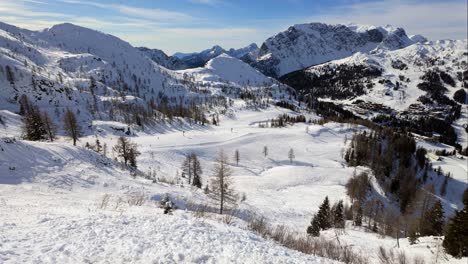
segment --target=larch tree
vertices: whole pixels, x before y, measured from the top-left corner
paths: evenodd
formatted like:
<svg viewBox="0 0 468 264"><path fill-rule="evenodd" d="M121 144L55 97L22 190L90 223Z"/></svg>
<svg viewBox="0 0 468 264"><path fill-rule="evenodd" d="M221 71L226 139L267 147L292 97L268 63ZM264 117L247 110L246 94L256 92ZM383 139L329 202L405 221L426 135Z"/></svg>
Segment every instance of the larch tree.
<svg viewBox="0 0 468 264"><path fill-rule="evenodd" d="M42 117L44 128L47 134L48 139L52 142L56 138L56 134L57 128L56 126L50 118L47 112L43 112L42 115Z"/></svg>
<svg viewBox="0 0 468 264"><path fill-rule="evenodd" d="M76 142L81 135L82 134L81 127L78 123L78 122L74 113L69 109L67 109L65 113L63 121L64 123L64 133L73 139L73 145L76 146Z"/></svg>
<svg viewBox="0 0 468 264"><path fill-rule="evenodd" d="M214 169L214 176L212 177L210 195L213 200L219 204L219 212L221 215L225 211L226 205L235 205L238 199L236 191L233 188L231 176L232 172L228 164L228 160L223 150L219 152Z"/></svg>
<svg viewBox="0 0 468 264"><path fill-rule="evenodd" d="M128 165L128 161L132 167L136 167L136 157L140 155L140 152L138 152L136 144L131 142L130 140L126 138L121 136L118 140L117 144L113 147L113 149L117 154L117 156L122 158L124 162L125 165Z"/></svg>

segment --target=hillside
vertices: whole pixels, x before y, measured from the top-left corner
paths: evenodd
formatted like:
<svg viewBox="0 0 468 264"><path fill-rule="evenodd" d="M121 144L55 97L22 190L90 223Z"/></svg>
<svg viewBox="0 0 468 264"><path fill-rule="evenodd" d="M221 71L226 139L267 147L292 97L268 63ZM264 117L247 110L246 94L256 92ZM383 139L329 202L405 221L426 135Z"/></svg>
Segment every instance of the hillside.
<svg viewBox="0 0 468 264"><path fill-rule="evenodd" d="M375 49L382 49L391 50L400 49L415 43L415 42L408 37L403 28L395 28L390 26L384 27L345 25L330 25L319 23L312 23L308 24L298 24L290 27L285 31L279 33L267 39L261 46L256 59L253 63L259 70L270 76L278 78L288 73L333 60L344 58L352 55L357 52L367 53Z"/></svg>
<svg viewBox="0 0 468 264"><path fill-rule="evenodd" d="M254 45L238 50L225 50L218 46L196 54L177 54L171 57L156 49L137 48L114 36L71 24L60 24L44 30L32 31L0 23L0 207L0 263L148 263L382 263L383 258L410 263L466 263L466 258L457 259L444 252L442 226L464 206L462 198L467 189L466 106L455 93L466 90L466 40L429 42L419 35L408 37L402 28L349 25L299 24L266 40L260 49ZM205 62L196 68L174 67L187 58ZM428 228L427 219L443 222L439 226ZM320 219L318 234L311 232L316 226L318 214Z"/></svg>

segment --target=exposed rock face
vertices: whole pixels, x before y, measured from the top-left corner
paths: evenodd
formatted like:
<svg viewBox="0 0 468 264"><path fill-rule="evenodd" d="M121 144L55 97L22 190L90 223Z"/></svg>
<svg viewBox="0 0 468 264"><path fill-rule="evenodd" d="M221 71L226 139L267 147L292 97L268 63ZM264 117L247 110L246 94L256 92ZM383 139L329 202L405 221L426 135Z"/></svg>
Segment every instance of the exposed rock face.
<svg viewBox="0 0 468 264"><path fill-rule="evenodd" d="M416 42L410 39L402 28L362 26L330 25L319 23L311 23L309 24L301 24L292 26L287 30L267 39L262 45L258 53L256 60L251 64L264 73L277 78L294 71L333 60L344 58L352 55L357 52L367 53L378 48L379 49L393 50L404 48Z"/></svg>

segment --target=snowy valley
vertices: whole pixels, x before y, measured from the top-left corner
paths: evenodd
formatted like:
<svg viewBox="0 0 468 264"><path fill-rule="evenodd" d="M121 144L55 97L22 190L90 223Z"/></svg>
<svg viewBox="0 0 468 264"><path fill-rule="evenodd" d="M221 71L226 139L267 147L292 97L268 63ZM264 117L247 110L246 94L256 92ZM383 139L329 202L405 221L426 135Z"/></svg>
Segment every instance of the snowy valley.
<svg viewBox="0 0 468 264"><path fill-rule="evenodd" d="M225 50L217 46L199 53L166 55L162 50L135 47L117 37L68 23L36 32L0 22L0 263L467 263L466 253L455 256L448 249L451 218L458 215L466 223L468 156L466 78L468 74L466 40L427 41L423 36L407 36L402 28L350 25L329 25L318 23L296 25L266 40L259 49L255 43L245 48ZM430 216L442 222L443 228L425 220ZM325 197L329 200L327 218L323 218ZM466 235L466 225L457 230Z"/></svg>

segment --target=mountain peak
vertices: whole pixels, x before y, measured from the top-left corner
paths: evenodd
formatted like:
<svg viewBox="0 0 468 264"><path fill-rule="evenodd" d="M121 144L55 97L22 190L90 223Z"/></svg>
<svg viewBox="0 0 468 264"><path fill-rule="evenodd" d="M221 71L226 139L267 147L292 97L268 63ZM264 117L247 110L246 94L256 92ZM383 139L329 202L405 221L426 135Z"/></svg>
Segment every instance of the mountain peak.
<svg viewBox="0 0 468 264"><path fill-rule="evenodd" d="M403 28L395 27L390 25L380 26L353 24L341 25L343 24L326 24L317 22L302 24L297 24L267 39L262 45L256 59L255 66L262 70L266 74L276 77L314 65L323 63L327 61L344 58L352 55L357 52L367 53L377 48L393 50L402 48L415 43L414 41L409 38Z"/></svg>

